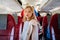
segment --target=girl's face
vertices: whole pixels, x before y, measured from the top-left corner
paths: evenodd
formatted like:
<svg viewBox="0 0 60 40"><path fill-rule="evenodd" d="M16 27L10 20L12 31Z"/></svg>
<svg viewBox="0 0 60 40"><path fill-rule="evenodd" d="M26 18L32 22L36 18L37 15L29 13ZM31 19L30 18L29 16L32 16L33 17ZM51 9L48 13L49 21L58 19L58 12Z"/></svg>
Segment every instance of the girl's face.
<svg viewBox="0 0 60 40"><path fill-rule="evenodd" d="M30 18L31 17L33 12L32 11L30 8L26 8L24 12L24 14L26 18Z"/></svg>

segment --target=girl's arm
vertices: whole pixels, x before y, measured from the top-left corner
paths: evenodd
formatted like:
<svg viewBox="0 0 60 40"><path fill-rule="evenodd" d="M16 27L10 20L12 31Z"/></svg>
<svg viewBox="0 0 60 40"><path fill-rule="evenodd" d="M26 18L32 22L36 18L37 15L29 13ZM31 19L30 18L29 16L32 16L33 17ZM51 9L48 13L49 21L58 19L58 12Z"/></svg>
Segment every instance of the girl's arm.
<svg viewBox="0 0 60 40"><path fill-rule="evenodd" d="M27 35L27 39L25 40L29 40L32 34L33 30L32 24L31 26L30 24Z"/></svg>

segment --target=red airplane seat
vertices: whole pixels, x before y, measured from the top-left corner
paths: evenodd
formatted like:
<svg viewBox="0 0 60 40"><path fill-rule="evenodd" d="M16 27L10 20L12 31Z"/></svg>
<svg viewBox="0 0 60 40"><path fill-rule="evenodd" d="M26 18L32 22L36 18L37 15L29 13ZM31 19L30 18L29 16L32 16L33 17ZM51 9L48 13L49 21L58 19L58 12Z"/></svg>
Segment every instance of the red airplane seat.
<svg viewBox="0 0 60 40"><path fill-rule="evenodd" d="M43 18L42 25L43 31L43 35L45 39L46 40L51 40L51 38L50 33L51 35L50 28L50 23L51 17L52 16L48 15L44 17Z"/></svg>
<svg viewBox="0 0 60 40"><path fill-rule="evenodd" d="M42 23L43 17L39 16L38 15L37 19L39 22L42 27Z"/></svg>
<svg viewBox="0 0 60 40"><path fill-rule="evenodd" d="M21 15L23 18L24 14L24 8L21 12Z"/></svg>
<svg viewBox="0 0 60 40"><path fill-rule="evenodd" d="M21 28L22 18L24 14L23 13L24 10L22 10L21 15L22 17L16 15L18 14L13 14L13 15L15 22L16 25L14 29L14 40L20 40L20 33L21 29L20 26Z"/></svg>
<svg viewBox="0 0 60 40"><path fill-rule="evenodd" d="M52 16L50 25L51 27L51 36L52 40L60 40L60 14L56 14Z"/></svg>
<svg viewBox="0 0 60 40"><path fill-rule="evenodd" d="M13 35L15 34L12 33L14 29L15 23L14 19L9 13L7 16L7 26L6 30L0 30L0 40L13 40Z"/></svg>
<svg viewBox="0 0 60 40"><path fill-rule="evenodd" d="M42 25L43 31L43 35L46 36L45 33L45 29L47 28L48 24L47 20L47 16L43 17Z"/></svg>
<svg viewBox="0 0 60 40"><path fill-rule="evenodd" d="M20 40L20 35L21 31L20 33L21 29L22 17L18 16L16 17L18 17L18 21L15 28L14 37L15 37L14 40Z"/></svg>
<svg viewBox="0 0 60 40"><path fill-rule="evenodd" d="M18 24L17 25L19 29L18 36L19 36L19 40L21 40L21 36L22 26L22 17L18 16Z"/></svg>

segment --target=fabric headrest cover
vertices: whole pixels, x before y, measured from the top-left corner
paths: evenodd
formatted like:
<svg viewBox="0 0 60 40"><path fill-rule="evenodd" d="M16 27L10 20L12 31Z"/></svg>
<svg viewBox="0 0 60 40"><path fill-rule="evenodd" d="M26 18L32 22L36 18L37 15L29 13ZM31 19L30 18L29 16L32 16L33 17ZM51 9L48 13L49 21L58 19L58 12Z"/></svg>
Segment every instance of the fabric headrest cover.
<svg viewBox="0 0 60 40"><path fill-rule="evenodd" d="M60 14L58 14L58 27L60 30Z"/></svg>
<svg viewBox="0 0 60 40"><path fill-rule="evenodd" d="M13 14L14 19L16 24L18 23L18 18L17 14Z"/></svg>
<svg viewBox="0 0 60 40"><path fill-rule="evenodd" d="M47 18L49 24L50 22L51 15L47 15L48 20Z"/></svg>
<svg viewBox="0 0 60 40"><path fill-rule="evenodd" d="M21 11L21 15L23 18L24 14L24 10Z"/></svg>
<svg viewBox="0 0 60 40"><path fill-rule="evenodd" d="M7 26L7 14L0 14L0 30L6 30Z"/></svg>

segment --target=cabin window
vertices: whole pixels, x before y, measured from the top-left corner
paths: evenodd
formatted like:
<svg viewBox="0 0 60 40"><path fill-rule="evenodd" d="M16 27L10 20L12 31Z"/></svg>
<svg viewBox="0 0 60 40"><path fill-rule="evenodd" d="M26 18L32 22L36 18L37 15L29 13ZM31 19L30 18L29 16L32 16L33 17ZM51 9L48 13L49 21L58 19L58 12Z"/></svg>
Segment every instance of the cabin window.
<svg viewBox="0 0 60 40"><path fill-rule="evenodd" d="M0 14L0 30L5 30L7 26L7 15L5 14Z"/></svg>

